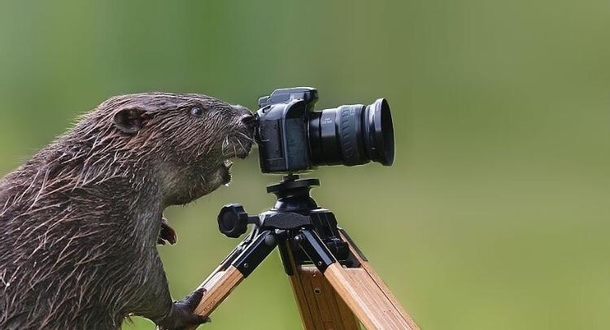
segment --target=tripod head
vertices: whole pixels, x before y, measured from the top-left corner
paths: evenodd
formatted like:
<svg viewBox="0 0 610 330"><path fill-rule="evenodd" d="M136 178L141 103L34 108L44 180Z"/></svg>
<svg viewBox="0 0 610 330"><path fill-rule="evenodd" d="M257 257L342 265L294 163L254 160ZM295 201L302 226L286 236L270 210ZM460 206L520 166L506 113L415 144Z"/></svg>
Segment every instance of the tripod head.
<svg viewBox="0 0 610 330"><path fill-rule="evenodd" d="M236 238L247 232L247 224L253 224L255 228L252 233L268 230L275 232L276 236L283 240L294 241L299 241L299 231L303 229L311 230L316 233L324 244L336 259L345 264L353 262L349 256L349 246L341 237L339 228L335 216L330 210L320 208L310 194L310 190L315 186L319 186L321 182L317 179L299 179L299 175L288 175L283 177L282 181L267 187L267 192L275 194L277 198L274 207L258 215L252 216L247 213L240 204L229 204L224 206L219 213L218 218L219 230L228 237ZM312 262L305 251L295 248L293 254L297 262L303 264ZM280 244L280 251L285 255L282 251L283 245ZM290 274L290 270L286 268L286 272Z"/></svg>
<svg viewBox="0 0 610 330"><path fill-rule="evenodd" d="M315 186L319 186L321 182L317 179L299 179L299 175L288 175L283 177L281 182L267 187L267 192L275 194L277 198L277 201L273 209L280 212L295 212L308 214L309 212L318 208L317 204L310 195L310 190Z"/></svg>

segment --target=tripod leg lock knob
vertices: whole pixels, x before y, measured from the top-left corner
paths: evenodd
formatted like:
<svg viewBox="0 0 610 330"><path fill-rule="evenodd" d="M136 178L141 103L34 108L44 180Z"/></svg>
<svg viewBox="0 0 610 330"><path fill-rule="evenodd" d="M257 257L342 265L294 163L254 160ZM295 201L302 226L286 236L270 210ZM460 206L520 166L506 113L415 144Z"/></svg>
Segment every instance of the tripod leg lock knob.
<svg viewBox="0 0 610 330"><path fill-rule="evenodd" d="M221 209L217 218L220 232L227 236L231 238L238 238L247 231L247 226L249 217L247 213L244 209L242 205L234 203L232 204L227 204Z"/></svg>

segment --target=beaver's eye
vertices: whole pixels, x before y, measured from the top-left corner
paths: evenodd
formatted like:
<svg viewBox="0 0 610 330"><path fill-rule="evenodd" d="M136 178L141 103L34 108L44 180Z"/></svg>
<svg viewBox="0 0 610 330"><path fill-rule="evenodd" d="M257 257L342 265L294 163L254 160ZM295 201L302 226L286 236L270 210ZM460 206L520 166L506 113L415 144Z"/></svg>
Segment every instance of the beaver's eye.
<svg viewBox="0 0 610 330"><path fill-rule="evenodd" d="M197 107L193 107L192 109L191 107L190 113L194 116L201 116L203 114L203 110L201 108Z"/></svg>

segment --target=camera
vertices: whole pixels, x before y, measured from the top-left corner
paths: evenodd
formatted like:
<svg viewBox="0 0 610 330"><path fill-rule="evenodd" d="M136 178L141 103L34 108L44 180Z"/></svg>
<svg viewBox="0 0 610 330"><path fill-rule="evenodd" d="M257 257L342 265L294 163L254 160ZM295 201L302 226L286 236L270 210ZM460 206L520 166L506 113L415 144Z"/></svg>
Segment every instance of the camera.
<svg viewBox="0 0 610 330"><path fill-rule="evenodd" d="M392 165L394 158L394 139L392 119L388 102L382 98L369 105L344 105L334 108L315 111L314 106L318 98L317 89L308 87L275 89L270 95L259 98L259 109L256 114L257 122L255 138L259 148L260 169L264 173L295 173L307 171L322 165L336 165L355 166L374 161L386 166Z"/></svg>

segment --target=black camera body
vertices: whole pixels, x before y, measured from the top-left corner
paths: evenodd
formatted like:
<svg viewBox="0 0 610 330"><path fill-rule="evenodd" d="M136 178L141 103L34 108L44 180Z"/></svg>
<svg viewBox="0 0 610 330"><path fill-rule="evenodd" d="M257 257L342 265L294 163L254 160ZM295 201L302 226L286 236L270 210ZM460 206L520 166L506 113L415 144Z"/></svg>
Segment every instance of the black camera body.
<svg viewBox="0 0 610 330"><path fill-rule="evenodd" d="M370 105L342 105L337 108L314 111L314 106L318 98L317 90L309 87L276 89L272 94L259 99L259 109L256 114L257 118L256 140L259 147L260 166L263 173L296 173L311 170L320 165L343 165L350 166L359 165L374 161L387 166L392 164L394 157L394 146L393 127L389 105L385 99L379 99Z"/></svg>

